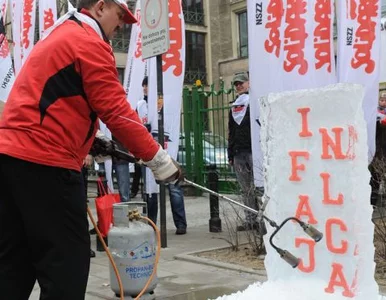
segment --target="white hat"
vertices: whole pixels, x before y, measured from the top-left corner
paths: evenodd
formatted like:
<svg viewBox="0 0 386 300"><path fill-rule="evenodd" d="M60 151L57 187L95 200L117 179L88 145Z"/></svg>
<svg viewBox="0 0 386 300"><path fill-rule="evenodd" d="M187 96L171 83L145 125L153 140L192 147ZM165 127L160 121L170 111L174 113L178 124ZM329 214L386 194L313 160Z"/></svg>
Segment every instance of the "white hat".
<svg viewBox="0 0 386 300"><path fill-rule="evenodd" d="M137 21L135 17L129 9L127 3L124 1L126 0L114 0L114 2L122 8L126 13L123 19L123 20L126 24L130 24L138 22Z"/></svg>

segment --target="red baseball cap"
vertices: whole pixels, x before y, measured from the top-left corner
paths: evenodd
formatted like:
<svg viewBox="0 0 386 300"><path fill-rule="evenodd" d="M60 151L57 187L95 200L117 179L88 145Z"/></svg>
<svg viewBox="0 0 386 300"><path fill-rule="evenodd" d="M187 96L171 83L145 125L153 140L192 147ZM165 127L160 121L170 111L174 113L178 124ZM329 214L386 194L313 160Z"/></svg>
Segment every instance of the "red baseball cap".
<svg viewBox="0 0 386 300"><path fill-rule="evenodd" d="M126 24L130 24L135 23L138 21L129 9L127 4L125 0L114 0L114 2L122 8L126 13L123 19L123 20Z"/></svg>

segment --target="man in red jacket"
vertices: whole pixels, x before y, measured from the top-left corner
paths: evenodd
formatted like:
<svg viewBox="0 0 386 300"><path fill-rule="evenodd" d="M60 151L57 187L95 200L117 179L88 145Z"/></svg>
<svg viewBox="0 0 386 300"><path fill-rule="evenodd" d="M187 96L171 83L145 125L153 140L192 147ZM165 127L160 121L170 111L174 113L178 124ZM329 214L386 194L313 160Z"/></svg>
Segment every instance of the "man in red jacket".
<svg viewBox="0 0 386 300"><path fill-rule="evenodd" d="M77 300L84 299L89 271L90 242L82 178L80 171L84 157L88 154L98 127L98 117L104 122L119 141L137 157L142 159L153 172L156 179L166 182L176 179L180 173L180 168L154 140L127 101L125 92L119 81L112 49L108 41L123 24L136 22L124 0L79 0L78 11L68 13L55 24L53 30L35 46L17 77L4 109L0 124L0 244L0 299L27 300L37 279L41 289L41 300Z"/></svg>

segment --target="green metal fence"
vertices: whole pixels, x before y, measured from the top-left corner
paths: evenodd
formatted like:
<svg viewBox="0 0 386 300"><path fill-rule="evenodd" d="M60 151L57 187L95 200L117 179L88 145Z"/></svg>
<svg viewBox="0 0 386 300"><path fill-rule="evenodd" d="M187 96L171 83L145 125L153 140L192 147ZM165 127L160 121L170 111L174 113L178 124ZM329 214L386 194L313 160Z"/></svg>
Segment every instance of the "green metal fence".
<svg viewBox="0 0 386 300"><path fill-rule="evenodd" d="M213 85L208 92L201 86L194 86L190 89L186 87L183 91L183 106L181 130L179 145L178 159L181 164L185 168L186 176L197 183L203 185L208 185L207 178L208 170L211 165L215 165L219 175L219 188L220 192L233 192L237 187L234 171L229 165L227 156L228 136L228 119L230 106L230 102L234 99L234 89L224 89L224 83L222 82L218 91L215 91Z"/></svg>

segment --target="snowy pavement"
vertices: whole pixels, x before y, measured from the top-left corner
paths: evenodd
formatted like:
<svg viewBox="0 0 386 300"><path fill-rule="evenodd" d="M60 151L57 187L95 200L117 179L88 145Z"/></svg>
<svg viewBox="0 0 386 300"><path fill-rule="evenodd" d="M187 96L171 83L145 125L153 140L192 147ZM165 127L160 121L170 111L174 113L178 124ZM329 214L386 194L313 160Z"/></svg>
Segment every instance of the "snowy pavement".
<svg viewBox="0 0 386 300"><path fill-rule="evenodd" d="M215 300L253 300L251 299L269 300L273 299L278 300L342 300L353 299L382 300L386 300L386 297L380 295L377 299L370 299L365 295L358 295L354 298L349 298L344 296L339 292L332 294L322 293L316 293L316 291L323 291L325 286L325 282L319 281L288 281L269 282L261 283L258 282L251 285L246 289L233 294L220 297Z"/></svg>

